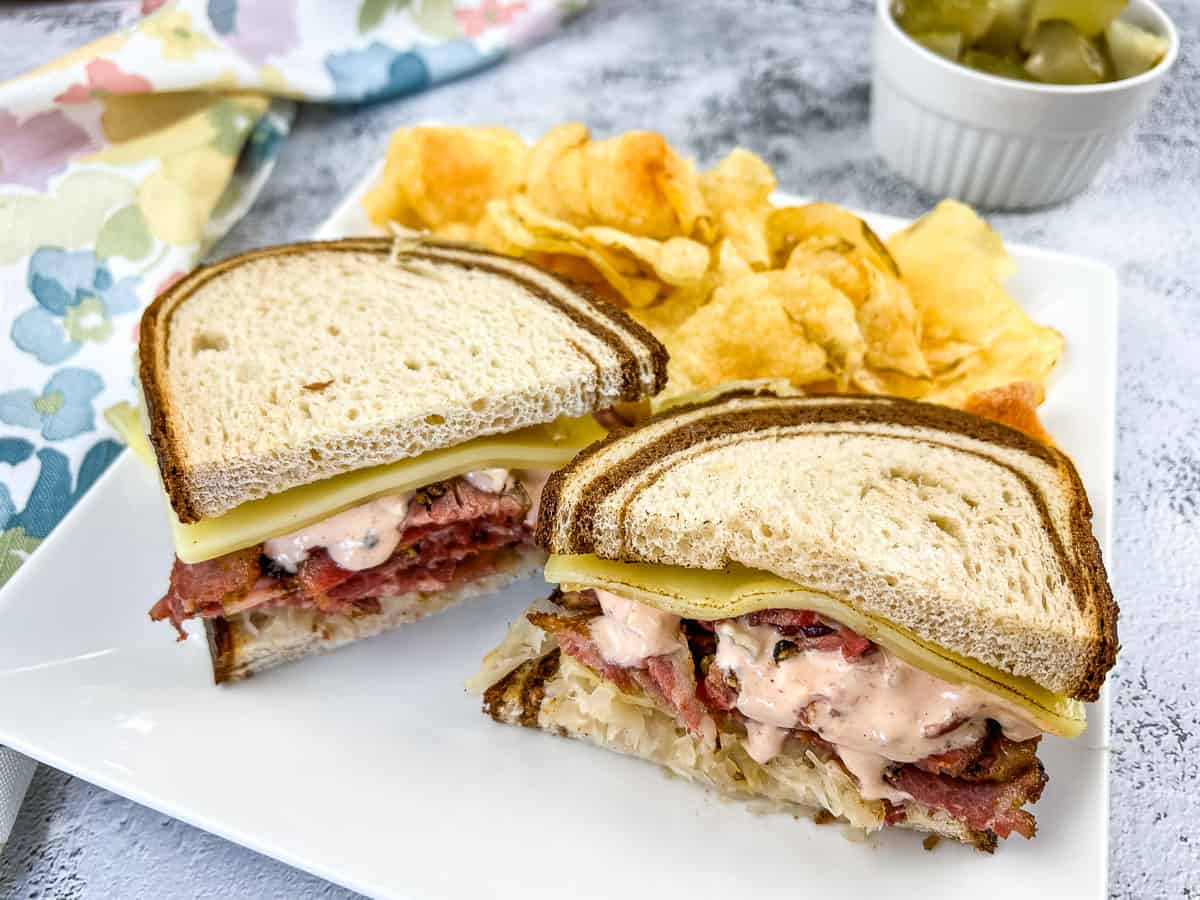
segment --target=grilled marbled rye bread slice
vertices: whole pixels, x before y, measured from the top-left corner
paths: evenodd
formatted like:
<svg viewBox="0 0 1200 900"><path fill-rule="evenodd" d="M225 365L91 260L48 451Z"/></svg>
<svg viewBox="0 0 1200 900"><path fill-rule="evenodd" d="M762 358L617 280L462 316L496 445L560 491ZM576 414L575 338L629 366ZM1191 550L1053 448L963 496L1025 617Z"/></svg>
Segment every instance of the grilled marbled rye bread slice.
<svg viewBox="0 0 1200 900"><path fill-rule="evenodd" d="M668 410L637 429L614 435L588 449L549 480L543 495L536 538L551 552L708 569L739 563L848 600L863 611L907 628L926 641L1038 683L1052 692L1094 701L1117 652L1117 613L1091 526L1091 508L1074 467L1065 454L1001 425L941 406L880 397L743 395Z"/></svg>
<svg viewBox="0 0 1200 900"><path fill-rule="evenodd" d="M180 520L188 523L220 514L244 502L352 470L411 457L480 436L501 433L650 396L665 384L666 351L650 334L615 307L527 262L460 245L424 242L399 247L385 237L271 246L194 271L158 298L142 317L139 353L141 379L152 440L167 493Z"/></svg>

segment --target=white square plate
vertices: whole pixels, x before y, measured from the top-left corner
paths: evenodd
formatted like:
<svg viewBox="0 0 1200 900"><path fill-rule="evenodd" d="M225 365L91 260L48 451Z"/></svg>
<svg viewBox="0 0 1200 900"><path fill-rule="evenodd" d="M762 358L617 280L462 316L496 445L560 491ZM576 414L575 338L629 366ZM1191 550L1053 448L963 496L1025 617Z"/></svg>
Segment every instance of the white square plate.
<svg viewBox="0 0 1200 900"><path fill-rule="evenodd" d="M223 688L213 687L202 629L178 646L168 626L150 623L146 612L165 587L173 551L156 477L126 452L0 594L0 742L86 780L340 884L372 895L418 898L772 896L796 891L825 898L888 896L1006 898L1035 885L1041 896L1103 898L1106 892L1108 807L1107 700L1092 706L1090 731L1076 742L1047 738L1042 754L1051 782L1036 810L1042 832L1034 842L1010 838L993 858L947 843L925 853L917 836L901 830L853 844L835 827L818 828L802 817L756 814L643 763L574 742L490 722L461 685L528 602L546 591L540 580L394 633ZM1108 556L1113 469L1117 291L1113 270L1102 264L1031 248L1012 247L1019 270L1011 289L1035 317L1062 330L1068 351L1052 382L1044 412L1047 427L1076 461L1095 508L1097 532ZM321 230L321 237L364 232L356 194ZM884 235L906 223L886 216L868 216Z"/></svg>

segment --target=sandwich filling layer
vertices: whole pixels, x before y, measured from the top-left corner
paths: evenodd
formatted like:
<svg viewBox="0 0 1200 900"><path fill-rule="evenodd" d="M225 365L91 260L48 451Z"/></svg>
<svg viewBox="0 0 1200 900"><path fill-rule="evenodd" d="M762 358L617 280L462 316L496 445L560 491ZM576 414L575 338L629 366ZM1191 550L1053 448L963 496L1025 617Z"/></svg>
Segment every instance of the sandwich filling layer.
<svg viewBox="0 0 1200 900"><path fill-rule="evenodd" d="M840 765L855 782L864 800L880 802L888 825L904 821L909 811L941 811L973 832L1005 837L1015 832L1032 838L1037 823L1022 807L1038 798L1047 779L1035 752L1042 733L1019 708L975 686L947 682L914 666L829 617L805 610L768 609L717 621L686 619L608 591L588 589L563 593L554 598L564 613L531 612L529 621L555 636L561 651L624 691L645 693L673 712L678 724L706 746L735 734L750 757L765 767L778 758L812 755Z"/></svg>
<svg viewBox="0 0 1200 900"><path fill-rule="evenodd" d="M532 546L532 526L546 473L539 470L490 469L473 472L412 491L376 498L291 533L276 536L254 546L198 563L175 560L167 593L150 610L152 620L170 620L183 639L182 622L188 619L228 617L241 614L268 615L284 610L306 609L321 615L378 615L381 599L415 592L434 593L489 576L507 551Z"/></svg>

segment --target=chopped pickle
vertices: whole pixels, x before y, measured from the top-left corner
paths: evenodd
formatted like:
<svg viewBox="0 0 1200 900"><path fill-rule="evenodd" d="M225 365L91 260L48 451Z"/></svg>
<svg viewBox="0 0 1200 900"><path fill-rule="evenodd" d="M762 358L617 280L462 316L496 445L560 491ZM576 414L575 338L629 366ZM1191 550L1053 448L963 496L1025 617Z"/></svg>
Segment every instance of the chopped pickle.
<svg viewBox="0 0 1200 900"><path fill-rule="evenodd" d="M980 50L969 50L962 57L962 63L971 68L987 74L1018 80L1032 80L1030 75L1026 72L1023 63L1017 58L1000 55Z"/></svg>
<svg viewBox="0 0 1200 900"><path fill-rule="evenodd" d="M1127 22L1115 20L1105 29L1105 38L1109 55L1111 59L1117 79L1131 78L1150 70L1160 62L1167 53L1168 45L1166 40Z"/></svg>
<svg viewBox="0 0 1200 900"><path fill-rule="evenodd" d="M981 37L991 26L995 13L991 0L898 0L894 7L894 14L898 23L909 34L925 33L936 31L960 31L968 45Z"/></svg>
<svg viewBox="0 0 1200 900"><path fill-rule="evenodd" d="M1036 31L1041 23L1053 20L1067 21L1087 37L1095 37L1101 34L1109 23L1113 21L1127 5L1128 0L1033 0L1029 25L1031 32Z"/></svg>
<svg viewBox="0 0 1200 900"><path fill-rule="evenodd" d="M962 31L946 30L917 33L913 35L914 39L933 52L953 61L957 61L962 51L964 40Z"/></svg>
<svg viewBox="0 0 1200 900"><path fill-rule="evenodd" d="M1068 22L1057 20L1040 23L1029 45L1030 54L1025 64L1026 71L1036 79L1048 83L1068 85L1094 84L1102 81L1105 76L1104 60L1094 43Z"/></svg>
<svg viewBox="0 0 1200 900"><path fill-rule="evenodd" d="M1027 32L1031 0L992 0L995 11L995 15L991 25L987 31L977 42L977 49L1002 57L1007 57L1017 52L1022 36Z"/></svg>
<svg viewBox="0 0 1200 900"><path fill-rule="evenodd" d="M1135 77L1155 67L1170 49L1165 38L1116 18L1125 8L1129 0L893 0L892 9L896 23L918 43L944 57L986 74L1013 79L1067 85L1088 85Z"/></svg>

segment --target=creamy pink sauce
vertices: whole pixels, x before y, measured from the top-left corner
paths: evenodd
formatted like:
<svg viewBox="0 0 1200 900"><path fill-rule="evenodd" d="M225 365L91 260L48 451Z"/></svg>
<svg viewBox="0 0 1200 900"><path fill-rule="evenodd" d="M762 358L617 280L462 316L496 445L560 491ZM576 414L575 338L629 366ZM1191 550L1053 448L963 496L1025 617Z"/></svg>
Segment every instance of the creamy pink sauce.
<svg viewBox="0 0 1200 900"><path fill-rule="evenodd" d="M337 565L348 570L359 571L385 563L397 547L413 493L407 492L379 498L349 509L291 533L265 541L263 553L286 570L294 573L312 550L324 548ZM494 468L469 472L462 477L479 490L495 494L503 491L511 475L508 469ZM542 489L551 472L547 470L520 470L518 476L533 504L525 524L534 524Z"/></svg>
<svg viewBox="0 0 1200 900"><path fill-rule="evenodd" d="M751 758L764 765L781 752L789 730L753 720L747 718L746 723L747 739L744 746Z"/></svg>
<svg viewBox="0 0 1200 900"><path fill-rule="evenodd" d="M312 549L325 548L332 560L341 568L356 571L380 565L390 557L400 540L400 528L407 516L412 492L380 497L288 534L265 541L263 553L289 572L294 572Z"/></svg>
<svg viewBox="0 0 1200 900"><path fill-rule="evenodd" d="M591 636L603 658L610 663L622 666L634 666L651 657L669 654L683 647L684 643L680 633L680 618L657 609L602 590L595 590L604 614L591 622Z"/></svg>
<svg viewBox="0 0 1200 900"><path fill-rule="evenodd" d="M1016 709L993 695L969 685L953 685L908 664L881 648L865 657L848 662L839 651L803 651L776 664L772 651L781 634L770 626L752 626L738 622L718 623L716 665L735 676L739 686L737 708L752 724L746 751L764 765L780 751L787 730L801 725L833 744L847 767L857 778L866 799L907 800L907 795L888 786L881 775L889 764L915 761L975 743L985 732L987 719L995 720L1011 740L1027 740L1041 733Z"/></svg>

